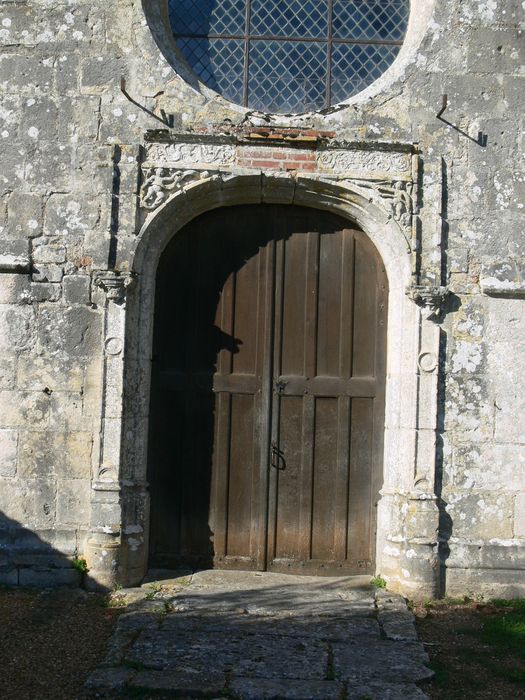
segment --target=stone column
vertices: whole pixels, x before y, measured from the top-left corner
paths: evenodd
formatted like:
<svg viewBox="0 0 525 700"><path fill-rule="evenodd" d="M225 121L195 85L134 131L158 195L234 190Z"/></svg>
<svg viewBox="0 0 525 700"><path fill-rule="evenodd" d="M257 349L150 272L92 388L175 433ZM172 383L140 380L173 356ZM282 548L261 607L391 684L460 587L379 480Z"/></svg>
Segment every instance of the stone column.
<svg viewBox="0 0 525 700"><path fill-rule="evenodd" d="M100 460L92 483L91 516L90 534L87 541L85 554L89 569L87 586L96 589L110 589L123 582L126 570L126 553L123 544L123 503L121 470L123 401L125 321L126 309L126 291L134 278L128 273L109 271L98 274L94 284L104 292L105 315L104 336L104 347Z"/></svg>

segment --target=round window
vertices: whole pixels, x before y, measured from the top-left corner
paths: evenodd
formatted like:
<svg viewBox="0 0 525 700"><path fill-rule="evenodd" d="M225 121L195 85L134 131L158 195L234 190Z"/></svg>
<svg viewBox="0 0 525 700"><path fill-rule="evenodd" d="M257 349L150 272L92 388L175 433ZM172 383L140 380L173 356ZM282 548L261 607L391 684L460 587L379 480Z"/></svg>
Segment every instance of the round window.
<svg viewBox="0 0 525 700"><path fill-rule="evenodd" d="M178 48L203 83L228 99L251 109L276 113L293 113L317 110L342 102L361 91L374 81L391 65L398 53L407 29L410 0L169 0L170 23Z"/></svg>

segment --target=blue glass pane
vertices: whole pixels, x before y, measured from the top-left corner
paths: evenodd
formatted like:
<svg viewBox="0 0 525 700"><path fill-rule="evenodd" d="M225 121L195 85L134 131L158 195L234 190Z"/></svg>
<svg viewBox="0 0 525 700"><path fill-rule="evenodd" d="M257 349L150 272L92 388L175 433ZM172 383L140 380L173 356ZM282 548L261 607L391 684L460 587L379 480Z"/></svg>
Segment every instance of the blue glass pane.
<svg viewBox="0 0 525 700"><path fill-rule="evenodd" d="M250 34L255 35L264 35L296 37L300 38L304 37L327 38L328 34L328 0L252 0Z"/></svg>
<svg viewBox="0 0 525 700"><path fill-rule="evenodd" d="M171 26L174 34L195 35L222 34L244 35L246 7L246 0L169 0L169 13Z"/></svg>
<svg viewBox="0 0 525 700"><path fill-rule="evenodd" d="M186 59L202 81L209 87L230 100L239 103L243 101L244 47L244 41L235 39L207 39L179 38L176 43Z"/></svg>
<svg viewBox="0 0 525 700"><path fill-rule="evenodd" d="M327 44L321 43L255 40L250 43L250 55L248 97L248 106L253 109L283 113L308 111L326 107Z"/></svg>
<svg viewBox="0 0 525 700"><path fill-rule="evenodd" d="M407 28L409 12L409 0L334 0L333 7L333 38L388 40L400 41L404 38Z"/></svg>
<svg viewBox="0 0 525 700"><path fill-rule="evenodd" d="M399 51L400 46L369 44L335 44L332 53L332 103L342 102L367 87L384 73L393 62Z"/></svg>

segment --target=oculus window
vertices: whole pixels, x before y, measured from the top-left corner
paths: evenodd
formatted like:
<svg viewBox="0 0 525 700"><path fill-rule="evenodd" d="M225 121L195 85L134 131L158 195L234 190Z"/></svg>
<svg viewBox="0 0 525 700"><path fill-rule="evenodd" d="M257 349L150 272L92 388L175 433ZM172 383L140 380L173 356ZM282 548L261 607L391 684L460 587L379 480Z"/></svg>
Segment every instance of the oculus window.
<svg viewBox="0 0 525 700"><path fill-rule="evenodd" d="M229 100L255 110L277 113L291 113L319 110L343 101L362 91L384 73L396 58L407 29L410 0L168 0L171 27L178 48L203 83Z"/></svg>

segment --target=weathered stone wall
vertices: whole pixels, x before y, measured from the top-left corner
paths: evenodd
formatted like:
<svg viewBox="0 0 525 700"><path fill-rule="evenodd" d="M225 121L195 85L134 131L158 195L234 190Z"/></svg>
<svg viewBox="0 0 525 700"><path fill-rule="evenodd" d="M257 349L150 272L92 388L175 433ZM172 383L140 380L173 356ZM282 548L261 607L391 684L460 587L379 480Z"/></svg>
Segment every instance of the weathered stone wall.
<svg viewBox="0 0 525 700"><path fill-rule="evenodd" d="M442 584L448 591L511 594L524 589L525 547L524 403L525 285L523 222L523 5L521 0L413 0L411 26L403 54L389 73L346 108L287 118L250 114L199 87L178 63L165 36L159 1L68 2L3 0L0 11L0 140L3 154L0 187L0 508L6 519L1 529L0 582L74 580L66 558L87 552L86 537L92 535L91 560L112 558L114 570L141 570L132 553L144 546L147 501L124 491L143 488L132 468L137 443L144 444L148 413L140 383L135 390L138 432L126 432L122 425L124 303L118 287L130 271L141 276L134 257L142 228L153 215L141 187L147 130L167 128L146 111L173 116L173 129L159 140L216 144L221 155L198 167L252 178L259 173L330 175L316 148L369 148L375 153L384 141L400 152L417 153L419 165L413 184L410 232L415 283L450 289L444 312L427 322L441 329L441 374L437 396L437 425L415 425L415 436L429 429L437 440L427 447L429 468L436 464L437 476L428 487L438 495ZM401 587L417 577L409 564L414 548L390 544L390 577ZM400 505L397 541L417 540L419 521ZM292 148L277 129L295 128L301 148ZM111 546L127 535L128 549L113 558ZM402 496L416 487L399 480L392 487ZM164 203L170 193L160 187L149 194ZM224 149L238 148L247 146L224 164ZM160 51L158 43L188 82L181 78ZM121 92L121 76L128 94L145 109L141 109ZM438 120L445 93L448 97L446 109ZM123 273L108 279L105 270ZM416 364L403 371L416 375ZM128 392L127 412L134 407Z"/></svg>

